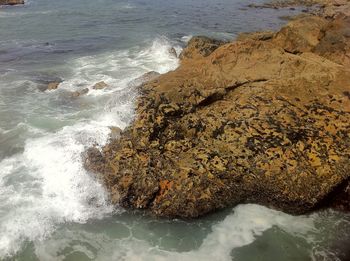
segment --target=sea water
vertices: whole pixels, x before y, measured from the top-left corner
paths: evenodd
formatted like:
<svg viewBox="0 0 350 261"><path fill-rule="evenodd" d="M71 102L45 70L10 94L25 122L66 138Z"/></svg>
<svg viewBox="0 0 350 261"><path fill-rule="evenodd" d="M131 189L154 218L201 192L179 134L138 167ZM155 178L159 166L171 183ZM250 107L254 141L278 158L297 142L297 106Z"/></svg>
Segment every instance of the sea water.
<svg viewBox="0 0 350 261"><path fill-rule="evenodd" d="M231 41L239 32L278 29L284 22L278 17L295 14L301 10L288 10L250 9L246 6L253 1L219 0L28 0L24 6L0 8L0 260L205 260L346 260L349 249L350 216L329 210L305 216L295 217L257 205L243 205L221 211L196 220L174 220L158 219L141 212L126 210L109 204L107 191L82 165L82 154L89 147L96 144L100 147L108 141L111 126L125 128L134 118L134 102L138 95L133 83L134 79L149 71L163 73L176 69L179 60L168 51L174 47L178 54L192 35L206 35ZM53 91L44 91L50 81L61 81L59 88ZM72 98L70 92L79 90L89 88L88 95ZM102 80L110 86L103 90L95 90L91 87Z"/></svg>

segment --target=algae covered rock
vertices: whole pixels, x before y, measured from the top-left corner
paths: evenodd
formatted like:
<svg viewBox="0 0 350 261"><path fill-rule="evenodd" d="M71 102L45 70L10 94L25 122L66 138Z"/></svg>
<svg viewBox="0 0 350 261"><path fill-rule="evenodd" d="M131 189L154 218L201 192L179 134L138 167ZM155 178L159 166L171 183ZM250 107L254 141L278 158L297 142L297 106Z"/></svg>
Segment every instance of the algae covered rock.
<svg viewBox="0 0 350 261"><path fill-rule="evenodd" d="M294 214L304 213L319 207L338 188L350 181L350 68L344 64L327 58L327 43L322 52L317 48L327 33L337 32L339 27L330 25L336 21L310 17L311 20L292 21L287 31L283 29L268 39L249 37L236 42L212 44L210 40L190 42L183 54L186 60L176 70L160 76L142 85L136 107L136 117L132 125L123 131L119 139L114 139L101 150L91 149L86 159L86 167L96 173L110 191L112 202L127 207L147 209L159 216L188 218L200 216L217 209L246 202L263 204ZM308 22L302 29L299 24ZM348 54L346 50L338 56ZM347 198L347 191L341 198ZM344 40L348 45L348 37Z"/></svg>

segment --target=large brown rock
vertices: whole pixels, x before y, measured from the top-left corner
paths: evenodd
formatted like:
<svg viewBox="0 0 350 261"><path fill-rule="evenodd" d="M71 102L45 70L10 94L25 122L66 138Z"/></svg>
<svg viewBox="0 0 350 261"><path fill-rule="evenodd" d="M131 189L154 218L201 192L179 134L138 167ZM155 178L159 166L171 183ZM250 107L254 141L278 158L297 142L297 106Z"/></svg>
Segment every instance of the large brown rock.
<svg viewBox="0 0 350 261"><path fill-rule="evenodd" d="M277 33L274 36L272 41L277 45L281 47L286 51L292 53L314 52L334 62L350 67L350 17L344 16L342 15L330 21L322 17L312 16L307 16L290 22Z"/></svg>
<svg viewBox="0 0 350 261"><path fill-rule="evenodd" d="M0 0L0 5L13 5L24 4L24 0Z"/></svg>
<svg viewBox="0 0 350 261"><path fill-rule="evenodd" d="M213 39L203 36L198 36L191 38L191 39L188 43L187 47L183 50L179 57L181 60L190 59L194 59L203 57L207 57L209 55L220 46L224 44L224 42L220 40Z"/></svg>
<svg viewBox="0 0 350 261"><path fill-rule="evenodd" d="M312 51L332 61L343 65L350 69L350 17L345 17L341 16L336 18L332 22L328 23L326 28L324 28L322 36L318 44L314 47Z"/></svg>
<svg viewBox="0 0 350 261"><path fill-rule="evenodd" d="M274 43L283 48L288 52L293 53L300 53L310 51L317 45L320 43L320 39L323 35L325 27L328 23L326 19L321 17L313 16L308 16L290 22L284 27L276 34L274 39Z"/></svg>
<svg viewBox="0 0 350 261"><path fill-rule="evenodd" d="M342 26L331 27L334 22L341 24L345 21L328 21L310 16L310 20L298 21L306 24L304 29L296 21L287 31L283 29L270 39L249 38L218 46L203 52L203 45L190 43L190 51L177 70L160 76L155 80L142 85L136 108L136 118L131 126L123 131L119 140L113 140L100 151L91 149L86 160L86 166L100 177L110 192L112 202L127 207L148 209L159 216L178 217L196 217L217 209L245 202L265 204L295 214L304 213L319 207L339 186L349 181L350 173L350 68L341 62L335 62L327 56L327 44L323 44L322 52L317 48L322 42L322 37ZM342 199L347 198L348 189Z"/></svg>

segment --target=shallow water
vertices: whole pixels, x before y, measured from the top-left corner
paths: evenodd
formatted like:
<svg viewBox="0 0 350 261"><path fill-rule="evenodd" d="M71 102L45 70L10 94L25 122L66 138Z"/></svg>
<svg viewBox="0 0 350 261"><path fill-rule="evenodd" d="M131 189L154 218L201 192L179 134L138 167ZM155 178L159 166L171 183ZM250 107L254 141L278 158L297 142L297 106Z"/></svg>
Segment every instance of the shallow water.
<svg viewBox="0 0 350 261"><path fill-rule="evenodd" d="M149 71L153 70L163 73L176 68L179 62L167 51L173 46L179 52L191 35L208 35L228 40L234 38L238 32L279 28L284 22L277 17L295 13L301 10L259 10L245 8L249 1L227 0L180 0L176 1L136 0L125 1L109 0L86 1L80 0L29 0L25 6L0 8L0 259L9 260L288 260L345 260L350 231L350 216L331 211L320 212L309 216L294 217L256 205L243 205L193 221L153 219L139 212L131 212L109 205L106 191L93 177L82 168L81 155L87 147L96 144L103 145L107 141L111 126L126 127L133 118L133 105L137 95L132 80ZM69 97L69 92L87 87L91 90L87 95L74 99ZM42 91L49 81L63 80L58 91ZM92 90L91 86L102 80L111 86L104 90Z"/></svg>

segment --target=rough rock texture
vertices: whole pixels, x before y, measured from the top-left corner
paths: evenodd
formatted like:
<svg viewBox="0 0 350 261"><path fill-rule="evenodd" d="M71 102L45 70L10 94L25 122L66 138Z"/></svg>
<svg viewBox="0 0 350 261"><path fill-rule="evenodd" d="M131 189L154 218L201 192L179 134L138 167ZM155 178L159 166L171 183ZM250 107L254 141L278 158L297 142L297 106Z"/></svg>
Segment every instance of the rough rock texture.
<svg viewBox="0 0 350 261"><path fill-rule="evenodd" d="M329 20L319 17L310 16L293 21L274 35L267 37L246 37L238 41L226 44L196 37L183 52L180 67L141 86L136 108L137 117L131 126L122 132L120 139L113 140L100 151L93 147L87 152L86 167L99 175L110 192L112 202L127 207L150 209L155 215L173 217L196 217L217 209L245 202L260 203L295 214L303 213L319 207L341 185L349 181L350 173L350 73L347 28L348 18L343 16ZM348 190L344 190L342 199L347 197ZM345 208L350 209L349 202L345 200Z"/></svg>
<svg viewBox="0 0 350 261"><path fill-rule="evenodd" d="M183 60L186 59L193 59L205 57L212 53L215 50L220 46L224 44L224 42L219 40L212 39L204 36L196 36L191 39L188 43L187 48L181 53L179 58Z"/></svg>
<svg viewBox="0 0 350 261"><path fill-rule="evenodd" d="M24 0L0 0L0 5L13 5L24 4Z"/></svg>
<svg viewBox="0 0 350 261"><path fill-rule="evenodd" d="M328 23L326 19L320 17L312 16L308 16L303 18L292 21L286 26L281 29L274 37L274 41L277 45L282 47L286 51L292 53L300 53L310 51L318 44L323 33L323 29Z"/></svg>
<svg viewBox="0 0 350 261"><path fill-rule="evenodd" d="M325 18L313 16L308 16L291 22L280 30L274 37L273 42L282 47L286 51L292 53L313 52L322 56L330 60L341 64L350 68L350 17L342 16L329 21Z"/></svg>

